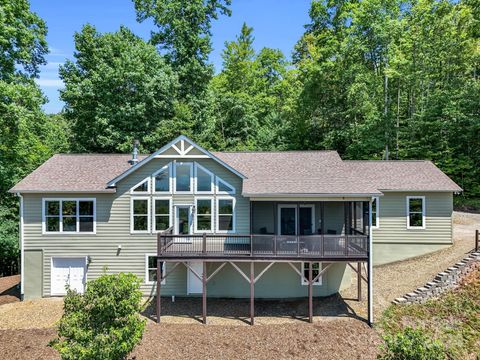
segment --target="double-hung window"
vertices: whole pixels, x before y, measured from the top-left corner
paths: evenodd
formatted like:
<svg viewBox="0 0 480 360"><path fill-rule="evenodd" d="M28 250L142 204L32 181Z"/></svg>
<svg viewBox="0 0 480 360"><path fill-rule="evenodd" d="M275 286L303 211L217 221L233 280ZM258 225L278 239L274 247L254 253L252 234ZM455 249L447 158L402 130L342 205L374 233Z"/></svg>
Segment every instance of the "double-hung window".
<svg viewBox="0 0 480 360"><path fill-rule="evenodd" d="M147 284L151 284L157 281L157 259L156 255L150 254L146 254L145 259L146 268L145 271L145 283ZM165 263L161 262L162 273L164 277L165 275ZM165 284L166 280L164 279L161 284Z"/></svg>
<svg viewBox="0 0 480 360"><path fill-rule="evenodd" d="M163 231L168 229L171 225L171 208L170 204L171 200L168 198L154 198L154 231Z"/></svg>
<svg viewBox="0 0 480 360"><path fill-rule="evenodd" d="M150 206L150 197L132 197L131 200L131 232L145 233L150 231L150 214L149 210Z"/></svg>
<svg viewBox="0 0 480 360"><path fill-rule="evenodd" d="M44 216L43 221L44 233L95 233L95 199L44 199L43 206L43 210Z"/></svg>
<svg viewBox="0 0 480 360"><path fill-rule="evenodd" d="M304 285L308 285L309 273L309 262L303 262L302 265L302 272L303 276L301 280L303 286ZM312 280L314 280L319 274L321 270L321 263L317 262L313 262L312 265ZM322 276L319 276L313 283L313 285L321 285L322 283Z"/></svg>
<svg viewBox="0 0 480 360"><path fill-rule="evenodd" d="M425 223L425 196L407 196L407 229L424 229L426 224Z"/></svg>
<svg viewBox="0 0 480 360"><path fill-rule="evenodd" d="M235 198L217 198L217 232L235 232Z"/></svg>
<svg viewBox="0 0 480 360"><path fill-rule="evenodd" d="M196 211L195 232L213 232L212 220L213 208L212 204L213 200L212 199L208 199L196 198Z"/></svg>

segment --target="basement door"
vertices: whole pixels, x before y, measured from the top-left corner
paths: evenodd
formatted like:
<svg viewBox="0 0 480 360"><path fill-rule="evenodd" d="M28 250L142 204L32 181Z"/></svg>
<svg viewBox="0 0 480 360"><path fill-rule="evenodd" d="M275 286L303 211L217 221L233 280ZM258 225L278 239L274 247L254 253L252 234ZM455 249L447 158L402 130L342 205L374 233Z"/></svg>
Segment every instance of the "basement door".
<svg viewBox="0 0 480 360"><path fill-rule="evenodd" d="M188 294L199 294L203 293L203 285L201 280L189 269L188 268L187 277L188 275L187 282L187 290ZM189 262L189 266L200 276L204 275L203 274L203 266L202 262Z"/></svg>
<svg viewBox="0 0 480 360"><path fill-rule="evenodd" d="M86 257L72 258L52 257L51 278L51 296L66 295L66 285L69 285L71 289L75 290L80 293L84 292L86 276Z"/></svg>

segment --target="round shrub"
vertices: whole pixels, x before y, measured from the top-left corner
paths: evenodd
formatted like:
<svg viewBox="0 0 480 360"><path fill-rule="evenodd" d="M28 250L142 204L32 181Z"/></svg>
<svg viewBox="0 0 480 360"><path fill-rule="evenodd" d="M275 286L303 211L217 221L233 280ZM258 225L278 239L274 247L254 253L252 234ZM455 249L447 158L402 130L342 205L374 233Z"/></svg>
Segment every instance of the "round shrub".
<svg viewBox="0 0 480 360"><path fill-rule="evenodd" d="M139 291L140 281L135 275L121 273L112 275L104 275L97 279L88 282L86 290L83 295L69 289L64 300L64 313L58 325L58 333L59 337L51 342L51 346L58 350L63 360L74 359L78 360L87 359L116 360L125 358L141 340L145 325L145 320L140 317L142 293Z"/></svg>

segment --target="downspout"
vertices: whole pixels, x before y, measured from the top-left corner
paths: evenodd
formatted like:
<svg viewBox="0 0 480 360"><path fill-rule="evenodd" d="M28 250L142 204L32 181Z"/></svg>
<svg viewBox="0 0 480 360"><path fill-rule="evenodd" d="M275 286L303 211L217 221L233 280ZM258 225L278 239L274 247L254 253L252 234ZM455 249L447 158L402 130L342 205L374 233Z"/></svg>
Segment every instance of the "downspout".
<svg viewBox="0 0 480 360"><path fill-rule="evenodd" d="M20 284L21 287L20 292L20 296L21 300L23 300L24 294L24 201L23 196L19 193L15 194L19 197L20 201L20 205L19 210L20 220L19 239L21 255L20 270L20 277L21 275Z"/></svg>
<svg viewBox="0 0 480 360"><path fill-rule="evenodd" d="M370 326L372 326L374 322L373 315L373 241L372 234L373 236L372 223L372 210L373 196L369 202L369 220L368 253L368 310L368 321Z"/></svg>

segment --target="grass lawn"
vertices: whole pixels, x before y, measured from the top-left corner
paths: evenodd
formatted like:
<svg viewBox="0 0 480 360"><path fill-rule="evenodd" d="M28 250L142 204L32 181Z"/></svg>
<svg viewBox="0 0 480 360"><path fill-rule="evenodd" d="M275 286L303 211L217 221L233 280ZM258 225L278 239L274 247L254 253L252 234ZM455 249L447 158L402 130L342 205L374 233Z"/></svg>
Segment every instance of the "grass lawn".
<svg viewBox="0 0 480 360"><path fill-rule="evenodd" d="M463 282L461 286L455 290L443 294L440 298L431 300L424 304L406 305L402 306L392 305L385 312L379 324L380 331L391 336L407 327L411 327L423 330L427 336L440 341L444 344L450 357L454 359L480 359L480 267L475 270Z"/></svg>

